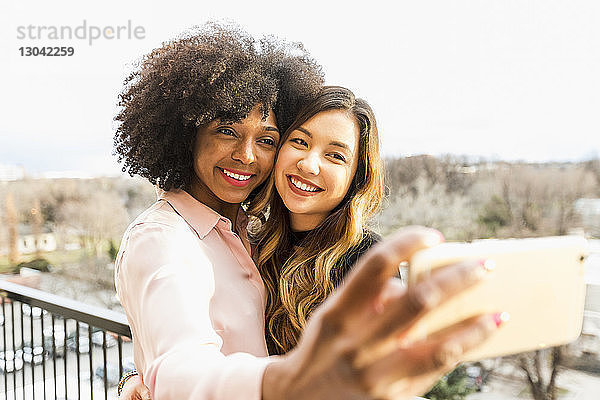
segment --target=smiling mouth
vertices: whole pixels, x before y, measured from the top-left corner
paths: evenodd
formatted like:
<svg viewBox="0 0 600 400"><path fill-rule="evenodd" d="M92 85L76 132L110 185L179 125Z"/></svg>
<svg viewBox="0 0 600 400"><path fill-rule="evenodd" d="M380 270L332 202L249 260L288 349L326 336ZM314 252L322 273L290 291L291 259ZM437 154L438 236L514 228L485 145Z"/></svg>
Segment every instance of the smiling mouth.
<svg viewBox="0 0 600 400"><path fill-rule="evenodd" d="M252 178L256 175L254 174L245 173L241 171L230 170L219 167L217 167L220 173L222 178L230 185L241 189L249 186L251 182L255 182Z"/></svg>
<svg viewBox="0 0 600 400"><path fill-rule="evenodd" d="M288 176L288 181L297 189L307 193L315 193L323 191L323 189L317 186L314 186L301 181L293 176L289 175Z"/></svg>
<svg viewBox="0 0 600 400"><path fill-rule="evenodd" d="M248 180L252 177L252 174L246 174L236 173L232 171L223 168L217 167L223 174L230 178L240 182L244 182Z"/></svg>

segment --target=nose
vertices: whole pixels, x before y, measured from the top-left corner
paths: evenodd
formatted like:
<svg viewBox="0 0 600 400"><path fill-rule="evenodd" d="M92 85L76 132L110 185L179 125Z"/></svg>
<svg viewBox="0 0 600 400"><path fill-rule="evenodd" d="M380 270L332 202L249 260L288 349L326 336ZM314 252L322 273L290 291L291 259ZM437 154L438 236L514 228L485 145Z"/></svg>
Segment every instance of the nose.
<svg viewBox="0 0 600 400"><path fill-rule="evenodd" d="M311 152L311 153L306 154L306 156L300 159L297 164L298 169L305 173L314 175L318 175L320 171L320 157L316 154Z"/></svg>
<svg viewBox="0 0 600 400"><path fill-rule="evenodd" d="M238 143L232 153L232 158L246 165L252 164L255 160L255 153L254 144L252 140L243 140Z"/></svg>

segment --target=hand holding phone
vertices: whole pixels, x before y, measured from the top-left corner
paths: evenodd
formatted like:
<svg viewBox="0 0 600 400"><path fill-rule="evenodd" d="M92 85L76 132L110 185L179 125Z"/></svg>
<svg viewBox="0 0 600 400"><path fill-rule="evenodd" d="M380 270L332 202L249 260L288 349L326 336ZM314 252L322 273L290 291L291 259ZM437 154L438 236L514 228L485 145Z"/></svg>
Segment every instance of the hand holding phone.
<svg viewBox="0 0 600 400"><path fill-rule="evenodd" d="M415 253L409 264L409 287L426 277L434 268L468 259L479 260L489 272L483 281L453 298L419 320L411 330L409 340L418 340L432 335L450 325L479 314L500 313L504 319L509 316L510 320L495 334L481 346L468 352L464 360L475 360L540 349L568 343L576 339L581 331L585 298L584 261L587 251L587 240L578 236L564 236L526 239L484 240L468 243L446 243Z"/></svg>

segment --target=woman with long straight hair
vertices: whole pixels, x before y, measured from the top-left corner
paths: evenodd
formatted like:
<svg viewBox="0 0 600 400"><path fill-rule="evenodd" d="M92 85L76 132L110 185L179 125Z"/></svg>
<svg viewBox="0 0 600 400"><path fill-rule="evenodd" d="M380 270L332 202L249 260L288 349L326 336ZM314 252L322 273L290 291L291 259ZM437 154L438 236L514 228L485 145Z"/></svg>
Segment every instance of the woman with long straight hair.
<svg viewBox="0 0 600 400"><path fill-rule="evenodd" d="M355 97L351 90L338 86L326 86L301 112L281 139L281 146L272 176L249 214L260 214L259 210L269 210L256 234L255 259L267 291L267 302L265 318L266 334L270 354L282 354L292 349L296 344L311 313L340 283L358 258L378 240L379 236L369 229L368 222L379 208L384 192L384 173L379 151L379 141L375 115L366 101ZM302 191L303 182L309 182L310 188Z"/></svg>

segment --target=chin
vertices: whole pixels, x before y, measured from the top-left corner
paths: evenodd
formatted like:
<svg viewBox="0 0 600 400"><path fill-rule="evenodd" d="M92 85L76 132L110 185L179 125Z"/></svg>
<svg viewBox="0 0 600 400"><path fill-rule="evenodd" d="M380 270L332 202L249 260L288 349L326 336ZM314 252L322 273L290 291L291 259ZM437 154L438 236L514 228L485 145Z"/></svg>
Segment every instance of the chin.
<svg viewBox="0 0 600 400"><path fill-rule="evenodd" d="M220 199L226 203L234 204L241 203L246 200L247 197L249 196L250 192L246 193L222 193L218 196L219 198Z"/></svg>
<svg viewBox="0 0 600 400"><path fill-rule="evenodd" d="M306 204L303 202L292 201L287 203L284 201L285 208L286 207L289 211L290 212L296 214L306 214L310 212L310 209L307 209Z"/></svg>

